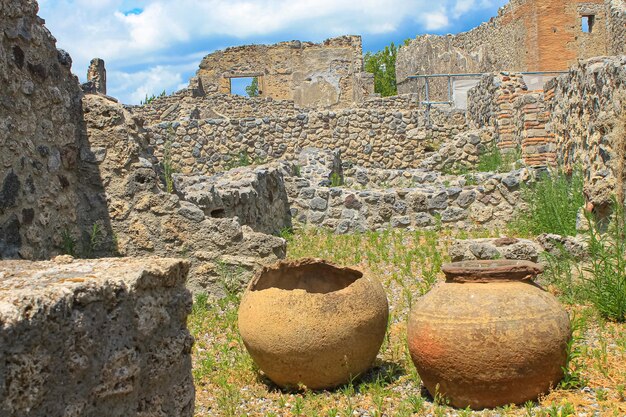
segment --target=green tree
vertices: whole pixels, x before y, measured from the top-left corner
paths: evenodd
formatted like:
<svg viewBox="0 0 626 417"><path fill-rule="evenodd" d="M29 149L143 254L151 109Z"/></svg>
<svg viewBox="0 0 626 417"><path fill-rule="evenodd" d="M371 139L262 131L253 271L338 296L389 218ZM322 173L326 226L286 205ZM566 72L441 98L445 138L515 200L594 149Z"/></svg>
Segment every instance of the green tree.
<svg viewBox="0 0 626 417"><path fill-rule="evenodd" d="M245 87L245 91L249 97L259 97L258 78L254 77L251 82L251 84Z"/></svg>
<svg viewBox="0 0 626 417"><path fill-rule="evenodd" d="M396 66L397 48L392 42L391 45L386 47L382 50L375 53L367 52L364 58L364 65L365 71L374 74L375 92L380 94L384 97L397 95L396 76Z"/></svg>

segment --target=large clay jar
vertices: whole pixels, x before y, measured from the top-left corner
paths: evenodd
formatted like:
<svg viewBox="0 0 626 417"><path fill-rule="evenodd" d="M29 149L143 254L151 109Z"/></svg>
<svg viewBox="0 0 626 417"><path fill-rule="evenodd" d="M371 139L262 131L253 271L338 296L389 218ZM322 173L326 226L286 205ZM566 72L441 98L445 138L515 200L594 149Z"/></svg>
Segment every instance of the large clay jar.
<svg viewBox="0 0 626 417"><path fill-rule="evenodd" d="M357 270L339 267L321 260L305 259L297 261L284 261L270 267L265 267L252 279L243 296L239 309L239 330L245 345L258 367L278 386L294 388L303 385L311 389L327 389L346 383L366 371L373 363L384 339L388 317L388 303L384 290L379 282Z"/></svg>
<svg viewBox="0 0 626 417"><path fill-rule="evenodd" d="M431 394L446 397L454 407L478 409L521 403L535 399L562 380L566 357L566 347L571 334L568 314L554 297L533 283L532 279L543 270L539 265L525 261L498 260L494 261L473 261L448 264L442 267L447 279L417 301L410 315L408 325L408 343L412 359L425 386Z"/></svg>

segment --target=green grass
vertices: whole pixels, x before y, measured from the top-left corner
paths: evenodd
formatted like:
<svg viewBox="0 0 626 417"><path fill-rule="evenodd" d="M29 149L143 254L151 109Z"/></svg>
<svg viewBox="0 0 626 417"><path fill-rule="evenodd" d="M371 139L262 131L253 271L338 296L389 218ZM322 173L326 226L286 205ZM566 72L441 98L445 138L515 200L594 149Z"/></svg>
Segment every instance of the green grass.
<svg viewBox="0 0 626 417"><path fill-rule="evenodd" d="M563 248L553 254L543 254L546 270L542 280L552 287L561 300L569 305L580 304L592 304L599 314L606 319L619 322L626 322L626 217L623 207L613 202L614 212L607 224L599 224L589 214L587 217L588 227L584 234L587 245L587 256L581 261L577 260Z"/></svg>
<svg viewBox="0 0 626 417"><path fill-rule="evenodd" d="M626 321L626 218L623 206L614 200L613 205L614 211L605 234L601 234L600 226L589 217L587 219L590 227L587 233L588 240L589 261L584 264L581 269L582 280L592 303L602 316L610 320L622 322Z"/></svg>
<svg viewBox="0 0 626 417"><path fill-rule="evenodd" d="M419 416L534 416L566 415L571 412L593 414L596 410L588 398L599 404L602 415L619 415L625 388L619 383L626 380L626 329L623 324L604 322L591 307L567 306L574 318L574 338L568 349L568 363L565 383L534 403L518 406L508 406L480 412L453 409L439 395L434 399L423 394L420 378L412 363L407 349L406 324L408 313L417 298L443 278L440 269L451 238L459 236L447 230L439 232L415 232L396 230L349 235L335 235L325 230L304 228L293 232L285 230L283 235L288 238L288 258L310 257L323 258L340 265L357 266L382 283L391 305L388 331L378 357L371 370L361 378L331 391L283 391L266 380L247 353L237 330L237 313L240 297L235 285L239 271L226 265L218 266L219 280L227 290L225 299L216 300L205 295L198 295L187 324L196 340L193 350L193 375L196 386L196 416L336 416L353 416L355 412L372 416L404 417ZM581 386L591 387L591 394L580 391Z"/></svg>
<svg viewBox="0 0 626 417"><path fill-rule="evenodd" d="M330 175L331 187L339 187L344 185L344 182L342 178L338 173L334 172Z"/></svg>
<svg viewBox="0 0 626 417"><path fill-rule="evenodd" d="M576 171L569 176L559 172L554 172L550 174L542 174L535 182L528 185L523 185L521 189L521 198L526 207L521 210L517 218L512 224L512 230L520 234L534 236L544 233L553 233L565 236L571 236L576 235L576 220L578 211L585 203L583 192L583 177L581 171Z"/></svg>
<svg viewBox="0 0 626 417"><path fill-rule="evenodd" d="M479 160L475 169L479 172L510 172L515 162L521 158L521 151L519 148L504 150L506 151L501 150L494 141L494 142L479 155Z"/></svg>
<svg viewBox="0 0 626 417"><path fill-rule="evenodd" d="M257 165L260 165L266 162L263 158L257 156L251 157L248 152L242 151L238 155L232 156L230 160L224 163L224 170L228 171L235 168L242 167Z"/></svg>

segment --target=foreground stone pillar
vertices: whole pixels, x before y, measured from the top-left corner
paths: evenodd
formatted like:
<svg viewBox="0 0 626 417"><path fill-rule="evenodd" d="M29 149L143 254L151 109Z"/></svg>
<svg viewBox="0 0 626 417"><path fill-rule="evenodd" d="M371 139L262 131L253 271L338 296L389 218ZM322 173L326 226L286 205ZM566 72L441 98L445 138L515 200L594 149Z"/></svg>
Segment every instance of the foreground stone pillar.
<svg viewBox="0 0 626 417"><path fill-rule="evenodd" d="M0 262L0 416L164 416L173 417L194 415L194 390L191 369L191 351L193 339L186 327L186 319L191 309L191 294L183 287L190 264L184 261L167 259L130 259L74 260L70 257L62 256L46 262L10 261Z"/></svg>
<svg viewBox="0 0 626 417"><path fill-rule="evenodd" d="M96 92L102 94L107 95L106 80L106 72L105 63L103 59L97 58L93 58L90 63L87 74L87 81L93 83Z"/></svg>

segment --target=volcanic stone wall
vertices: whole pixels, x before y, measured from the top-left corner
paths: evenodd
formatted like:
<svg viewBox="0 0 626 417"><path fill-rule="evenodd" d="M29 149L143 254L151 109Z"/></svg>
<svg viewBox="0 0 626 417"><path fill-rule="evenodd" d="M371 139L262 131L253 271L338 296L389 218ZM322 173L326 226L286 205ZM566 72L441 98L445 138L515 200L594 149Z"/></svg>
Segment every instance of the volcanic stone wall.
<svg viewBox="0 0 626 417"><path fill-rule="evenodd" d="M513 217L517 206L520 202L519 189L522 182L531 178L531 173L524 169L505 174L483 173L468 175L448 175L426 170L396 170L374 169L353 171L349 169L343 171L344 186L333 186L325 179L293 175L286 177L292 215L297 222L331 229L337 233L351 233L396 228L437 230L443 226L468 230L484 227L505 227L507 222ZM326 174L332 172L337 163L333 158L312 158L327 163ZM299 172L309 172L308 167L302 167ZM323 157L327 152L319 151Z"/></svg>
<svg viewBox="0 0 626 417"><path fill-rule="evenodd" d="M184 286L189 264L183 261L167 259L105 259L94 261L77 261L66 255L47 262L0 261L0 415L18 417L103 416L155 416L192 417L194 410L194 389L191 371L191 351L193 339L186 327L186 319L191 310L191 295Z"/></svg>
<svg viewBox="0 0 626 417"><path fill-rule="evenodd" d="M621 55L626 53L626 2L623 0L607 0L608 8L608 15L607 24L609 44L608 47L608 55Z"/></svg>
<svg viewBox="0 0 626 417"><path fill-rule="evenodd" d="M240 77L258 77L259 97L269 97L279 100L293 100L298 107L344 108L353 103L362 101L373 93L373 78L371 74L363 73L363 60L360 36L343 36L331 39L318 44L298 41L284 42L272 45L248 45L229 48L207 55L202 61L196 76L201 88L206 94L221 93L231 94L231 78Z"/></svg>
<svg viewBox="0 0 626 417"><path fill-rule="evenodd" d="M418 37L399 49L396 67L399 93L418 92L423 98L424 81L408 80L408 76L417 74L456 73L481 73L499 71L555 71L564 70L579 60L609 53L618 53L623 46L624 26L623 0L596 0L578 1L556 0L513 0L498 11L498 16L470 31L461 34L440 36L426 35ZM447 100L447 79L440 79L430 82L430 100ZM582 16L593 16L593 27L590 33L583 32Z"/></svg>
<svg viewBox="0 0 626 417"><path fill-rule="evenodd" d="M83 232L95 226L110 234L107 210L99 173L85 161L92 157L83 122L78 81L71 73L71 57L55 47L55 40L43 24L43 20L36 15L38 8L36 1L0 0L0 248L0 258L43 259L59 253L71 243L64 237L71 233L79 238L74 244L80 249L88 244L89 236Z"/></svg>
<svg viewBox="0 0 626 417"><path fill-rule="evenodd" d="M252 98L227 94L211 94L194 97L190 89L184 89L172 95L158 98L142 106L126 106L133 114L142 119L145 125L150 125L166 121L175 121L188 119L233 118L258 117L284 117L293 116L302 112L295 107L294 101L288 100L276 100L272 98Z"/></svg>
<svg viewBox="0 0 626 417"><path fill-rule="evenodd" d="M431 125L427 126L423 110L388 111L380 108L364 109L355 108L338 111L316 111L278 118L264 117L236 119L195 119L161 123L146 128L147 136L156 156L161 160L169 148L173 165L179 172L209 174L245 163L256 163L280 159L294 160L305 146L340 151L343 159L364 167L405 168L417 167L422 159L456 134L466 129L465 112L440 110L431 112Z"/></svg>
<svg viewBox="0 0 626 417"><path fill-rule="evenodd" d="M260 264L273 262L285 256L285 241L273 235L290 226L291 222L281 166L268 166L235 170L213 177L198 176L187 178L173 173L167 159L157 160L149 144L149 134L141 127L141 120L136 118L120 104L98 95L88 95L83 99L86 126L93 151L92 164L101 172L108 204L112 234L98 233L94 240L97 246L111 246L119 255L140 257L150 255L183 257L192 261L188 289L223 295L224 288L219 280L218 264L239 265L249 269ZM273 215L266 215L269 207Z"/></svg>
<svg viewBox="0 0 626 417"><path fill-rule="evenodd" d="M547 83L545 87L546 108L550 113L548 129L555 136L557 157L560 164L569 168L580 166L585 170L586 180L585 191L590 202L597 206L608 205L611 193L620 191L623 185L626 106L626 55L615 57L600 57L581 62L572 68L568 74L559 77Z"/></svg>
<svg viewBox="0 0 626 417"><path fill-rule="evenodd" d="M138 106L125 106L133 114L143 120L143 124L147 126L166 121L174 121L194 119L215 119L219 118L232 119L268 117L275 118L290 117L315 110L316 109L297 108L293 100L276 100L272 98L246 97L228 94L210 94L194 95L193 89L187 88L168 96L157 98L146 104ZM407 94L390 97L373 97L355 104L350 108L359 109L366 109L383 111L400 110L404 111L418 109L417 94Z"/></svg>

